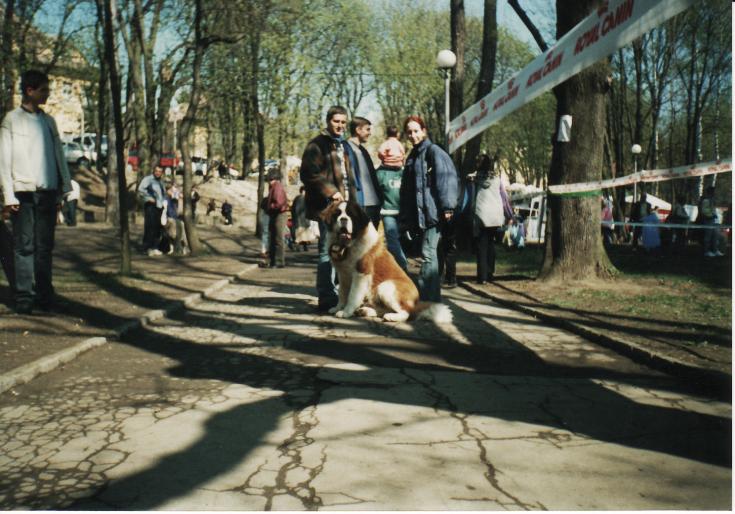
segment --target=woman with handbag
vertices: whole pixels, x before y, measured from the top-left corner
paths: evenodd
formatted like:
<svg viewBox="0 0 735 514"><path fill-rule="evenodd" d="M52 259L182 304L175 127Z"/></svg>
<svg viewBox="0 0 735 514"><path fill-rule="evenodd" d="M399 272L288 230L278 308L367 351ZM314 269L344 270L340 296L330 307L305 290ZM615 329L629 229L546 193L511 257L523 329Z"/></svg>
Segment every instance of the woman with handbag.
<svg viewBox="0 0 735 514"><path fill-rule="evenodd" d="M495 270L495 251L494 242L496 233L513 215L507 195L499 175L495 170L497 155L493 158L484 153L477 157L475 173L468 175L468 179L476 181L476 191L473 210L473 233L477 239L477 284L484 284L493 278Z"/></svg>

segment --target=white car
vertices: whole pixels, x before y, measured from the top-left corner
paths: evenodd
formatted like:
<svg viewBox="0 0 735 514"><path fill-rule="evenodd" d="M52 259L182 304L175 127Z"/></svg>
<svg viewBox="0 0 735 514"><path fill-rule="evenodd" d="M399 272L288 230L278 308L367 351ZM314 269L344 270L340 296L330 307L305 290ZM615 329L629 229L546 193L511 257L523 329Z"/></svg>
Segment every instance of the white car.
<svg viewBox="0 0 735 514"><path fill-rule="evenodd" d="M62 142L63 150L67 163L76 165L89 166L90 160L87 156L79 143L73 142Z"/></svg>
<svg viewBox="0 0 735 514"><path fill-rule="evenodd" d="M77 136L72 139L73 142L80 144L87 158L95 163L97 159L97 154L95 150L96 137L96 133L86 133L82 136ZM107 156L108 144L106 135L102 135L100 148L103 160Z"/></svg>

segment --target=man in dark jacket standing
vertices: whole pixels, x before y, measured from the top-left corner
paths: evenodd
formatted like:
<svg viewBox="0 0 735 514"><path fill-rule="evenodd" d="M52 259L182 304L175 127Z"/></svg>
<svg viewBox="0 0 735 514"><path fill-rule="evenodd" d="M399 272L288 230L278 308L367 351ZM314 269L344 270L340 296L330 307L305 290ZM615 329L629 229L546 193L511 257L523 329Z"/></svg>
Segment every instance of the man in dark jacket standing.
<svg viewBox="0 0 735 514"><path fill-rule="evenodd" d="M319 255L316 283L318 298L318 308L320 312L325 312L337 305L338 297L334 270L331 264L326 243L327 226L318 215L333 201L341 201L357 198L353 173L347 156L342 145L347 121L347 110L340 106L333 106L328 110L326 118L326 130L309 142L303 154L300 172L300 177L305 189L306 217L319 222L320 234L318 247Z"/></svg>

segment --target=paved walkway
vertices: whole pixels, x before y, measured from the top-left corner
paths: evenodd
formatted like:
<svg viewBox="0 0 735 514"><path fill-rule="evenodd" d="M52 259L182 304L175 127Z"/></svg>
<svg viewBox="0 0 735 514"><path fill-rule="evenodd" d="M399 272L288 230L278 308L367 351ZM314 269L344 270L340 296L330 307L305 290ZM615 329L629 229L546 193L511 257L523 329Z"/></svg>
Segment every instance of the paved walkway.
<svg viewBox="0 0 735 514"><path fill-rule="evenodd" d="M729 509L731 505L731 405L694 394L684 382L642 366L604 348L457 288L445 295L455 315L455 324L441 328L425 323L388 324L367 320L342 320L316 314L313 293L314 252L289 255L292 265L283 270L253 270L196 302L124 335L123 340L100 346L0 398L0 507L54 509L302 510L691 509Z"/></svg>
<svg viewBox="0 0 735 514"><path fill-rule="evenodd" d="M60 309L52 314L41 313L25 316L15 314L9 306L10 292L0 274L0 375L33 363L38 360L73 347L83 340L94 337L116 338L120 331L152 311L169 308L253 265L259 245L255 237L248 231L224 227L199 227L203 242L212 253L197 258L165 256L153 258L133 252L133 277L119 277L119 241L113 229L101 224L81 224L72 228L61 226L57 229L57 247L54 253L54 285L63 302ZM133 224L133 243L139 242L142 226Z"/></svg>

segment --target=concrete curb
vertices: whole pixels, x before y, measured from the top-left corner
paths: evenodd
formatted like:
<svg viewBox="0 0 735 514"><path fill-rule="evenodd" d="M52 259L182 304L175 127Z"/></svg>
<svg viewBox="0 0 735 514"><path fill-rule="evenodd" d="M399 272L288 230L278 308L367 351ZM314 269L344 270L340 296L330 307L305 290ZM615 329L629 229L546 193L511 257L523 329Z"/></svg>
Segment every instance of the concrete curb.
<svg viewBox="0 0 735 514"><path fill-rule="evenodd" d="M91 337L56 353L49 355L0 375L0 395L12 388L29 382L41 374L49 372L74 359L87 351L107 343L108 339L104 337ZM163 309L151 310L136 318L126 322L113 330L117 339L134 330L148 325L152 322L184 308L193 306L199 301L231 283L242 278L250 272L257 268L257 264L250 264L230 278L217 281L208 286L201 292L191 294L180 300L173 301Z"/></svg>
<svg viewBox="0 0 735 514"><path fill-rule="evenodd" d="M627 357L636 362L671 375L693 380L695 385L707 391L727 398L731 398L731 390L732 376L722 371L696 366L645 348L631 341L618 337L611 337L607 334L583 326L574 322L556 317L496 296L467 282L460 282L461 286L472 293L493 301L503 306L523 313L539 319L548 324L583 337Z"/></svg>

